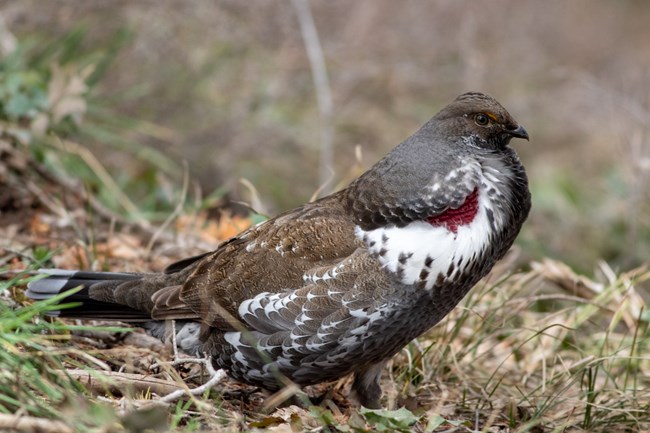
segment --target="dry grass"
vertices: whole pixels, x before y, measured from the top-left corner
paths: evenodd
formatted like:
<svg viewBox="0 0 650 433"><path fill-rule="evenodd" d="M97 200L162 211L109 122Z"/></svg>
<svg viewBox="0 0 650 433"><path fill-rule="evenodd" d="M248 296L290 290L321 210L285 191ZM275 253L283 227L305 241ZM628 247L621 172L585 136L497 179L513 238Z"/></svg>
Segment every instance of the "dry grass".
<svg viewBox="0 0 650 433"><path fill-rule="evenodd" d="M19 422L43 423L42 417L57 419L73 431L100 431L127 428L144 413L155 412L153 418L174 431L206 430L224 432L253 429L263 431L320 431L326 425L332 431L490 431L536 432L565 431L611 432L642 431L650 427L650 358L647 354L650 341L649 317L636 287L650 279L650 271L643 268L617 274L604 263L599 264L597 280L578 275L563 263L547 259L529 264L531 269L516 271L517 249L442 322L403 350L393 361L383 381L388 408L407 407L407 412L359 412L344 401L349 381L309 391L329 396L317 406L288 406L269 411L265 409L263 393L228 380L197 396L169 397L178 390L199 386L209 378L190 362L162 368L172 355L155 342L94 329L76 330L68 324L56 324L56 328L25 328L25 342L16 341L15 359L28 365L36 362L28 348L31 334L49 329L55 340L39 337L39 343L54 361L47 366L49 386L59 394L44 393L38 385L27 385L42 406L21 409L17 416L33 416ZM147 242L134 234L127 243L95 233L92 246L67 233L60 253L46 260L64 267L74 267L79 257L89 258L88 266L98 263L116 269L126 257L131 261L130 269L159 268L174 257L161 258L157 253L174 248L178 257L197 251L178 247L217 239L241 228L242 221L223 219L216 225L199 215L179 215L173 233L160 234L151 254L145 257L139 253ZM28 248L21 257L15 254L19 241L4 245L3 262L15 270L30 262ZM54 224L47 212L36 218L52 225L35 224L39 237L55 237L64 223ZM20 280L10 278L5 285L20 301ZM74 397L74 408L69 400L80 385L88 390ZM71 253L67 244L77 244L85 253ZM85 222L84 227L102 227L102 223ZM5 338L7 329L5 313L2 320ZM70 423L69 412L73 412L76 420ZM77 406L91 409L78 412ZM67 224L80 224L74 218Z"/></svg>
<svg viewBox="0 0 650 433"><path fill-rule="evenodd" d="M432 331L430 338L420 339L420 345L427 348L417 371L421 381L412 391L416 393L433 386L431 396L433 405L451 404L467 416L474 413L479 421L478 430L485 430L490 423L515 427L518 432L537 427L547 431L583 430L588 431L624 431L648 428L650 396L648 376L650 365L646 352L649 337L647 315L643 316L644 304L635 289L635 284L650 279L650 272L641 269L619 276L607 271L608 280L594 282L576 274L563 264L548 260L533 264L533 270L505 276L498 282L487 282L475 288L463 305L448 317L445 323Z"/></svg>

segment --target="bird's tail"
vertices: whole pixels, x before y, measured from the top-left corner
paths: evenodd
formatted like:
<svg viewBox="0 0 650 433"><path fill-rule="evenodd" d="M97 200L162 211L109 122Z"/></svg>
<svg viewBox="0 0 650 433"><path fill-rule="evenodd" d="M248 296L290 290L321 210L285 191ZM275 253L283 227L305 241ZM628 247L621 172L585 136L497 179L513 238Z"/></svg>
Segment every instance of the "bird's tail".
<svg viewBox="0 0 650 433"><path fill-rule="evenodd" d="M118 320L131 322L151 320L150 313L144 309L138 309L116 302L111 302L112 295L118 288L123 289L140 284L139 283L144 274L128 273L100 272L73 271L57 269L38 270L47 277L29 282L25 295L33 300L45 300L73 289L81 287L79 291L73 292L62 300L60 304L79 303L71 307L48 311L48 315L58 317L89 319ZM96 293L103 293L102 299L97 299ZM91 298L91 289L94 293Z"/></svg>

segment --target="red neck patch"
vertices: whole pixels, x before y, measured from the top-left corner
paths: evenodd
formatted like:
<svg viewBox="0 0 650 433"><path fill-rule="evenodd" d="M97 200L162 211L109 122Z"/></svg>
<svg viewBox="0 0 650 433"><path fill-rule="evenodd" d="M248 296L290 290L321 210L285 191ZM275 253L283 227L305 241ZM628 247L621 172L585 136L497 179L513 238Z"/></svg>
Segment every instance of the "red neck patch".
<svg viewBox="0 0 650 433"><path fill-rule="evenodd" d="M463 225L470 224L474 219L478 211L478 189L474 189L472 193L468 195L463 204L458 209L448 209L441 214L427 218L427 222L434 226L446 226L448 230L457 233L458 227Z"/></svg>

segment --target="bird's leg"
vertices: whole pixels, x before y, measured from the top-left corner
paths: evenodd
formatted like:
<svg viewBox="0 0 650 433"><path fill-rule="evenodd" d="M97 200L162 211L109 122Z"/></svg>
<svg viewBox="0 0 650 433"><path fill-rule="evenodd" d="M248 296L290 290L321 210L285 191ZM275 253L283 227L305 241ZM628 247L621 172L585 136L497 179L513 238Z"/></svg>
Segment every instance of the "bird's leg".
<svg viewBox="0 0 650 433"><path fill-rule="evenodd" d="M365 407L371 409L377 409L381 408L380 400L382 393L380 383L381 374L387 362L386 360L368 366L364 369L356 372L354 382L351 389L355 392L360 404Z"/></svg>

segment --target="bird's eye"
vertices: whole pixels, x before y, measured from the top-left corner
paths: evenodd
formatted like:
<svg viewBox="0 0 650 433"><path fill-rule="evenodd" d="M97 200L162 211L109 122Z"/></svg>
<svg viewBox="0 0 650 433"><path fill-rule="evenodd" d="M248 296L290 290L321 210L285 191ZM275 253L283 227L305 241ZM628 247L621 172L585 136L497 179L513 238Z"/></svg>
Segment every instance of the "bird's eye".
<svg viewBox="0 0 650 433"><path fill-rule="evenodd" d="M487 115L482 113L479 113L475 115L474 119L476 124L480 126L486 126L490 123L490 119Z"/></svg>

